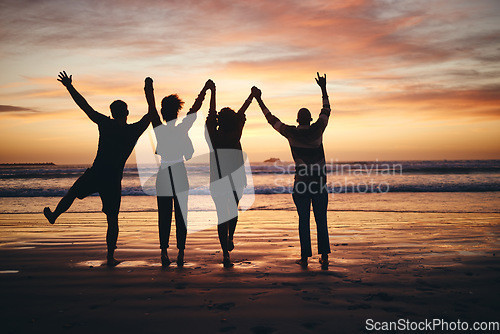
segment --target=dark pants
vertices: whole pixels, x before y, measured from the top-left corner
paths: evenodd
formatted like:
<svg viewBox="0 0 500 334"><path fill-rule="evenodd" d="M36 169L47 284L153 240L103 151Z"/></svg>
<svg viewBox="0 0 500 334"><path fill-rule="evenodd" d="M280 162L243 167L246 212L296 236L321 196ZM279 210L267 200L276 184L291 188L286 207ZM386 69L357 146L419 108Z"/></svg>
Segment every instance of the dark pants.
<svg viewBox="0 0 500 334"><path fill-rule="evenodd" d="M160 248L164 250L169 247L169 239L171 230L172 212L175 207L176 234L177 246L178 249L185 249L187 229L182 210L181 209L181 205L187 209L187 196L186 199L186 203L180 203L178 196L157 196L158 210L158 217Z"/></svg>
<svg viewBox="0 0 500 334"><path fill-rule="evenodd" d="M301 249L301 256L303 258L312 256L310 229L310 212L311 202L316 223L317 232L318 252L320 254L326 254L330 253L330 248L328 232L327 219L328 191L298 191L294 188L293 198L299 217L299 233Z"/></svg>

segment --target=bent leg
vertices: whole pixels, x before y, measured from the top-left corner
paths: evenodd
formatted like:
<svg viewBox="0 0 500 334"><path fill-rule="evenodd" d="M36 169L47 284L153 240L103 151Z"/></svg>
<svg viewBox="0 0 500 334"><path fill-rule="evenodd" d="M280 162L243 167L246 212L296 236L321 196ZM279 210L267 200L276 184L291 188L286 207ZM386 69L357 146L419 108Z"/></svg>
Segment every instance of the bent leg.
<svg viewBox="0 0 500 334"><path fill-rule="evenodd" d="M68 210L76 198L76 192L72 189L74 188L70 188L70 189L66 194L60 201L57 206L53 213L49 207L44 208L44 214L45 216L51 224L54 224L56 220L60 215Z"/></svg>
<svg viewBox="0 0 500 334"><path fill-rule="evenodd" d="M69 209L76 198L77 197L75 191L71 188L62 199L61 199L53 213L54 217L54 220L58 218L61 214L65 212Z"/></svg>
<svg viewBox="0 0 500 334"><path fill-rule="evenodd" d="M97 187L98 183L94 173L91 169L87 169L74 183L65 195L59 202L55 210L52 212L49 207L44 208L44 214L51 224L54 224L56 220L61 214L65 212L69 209L76 198L82 199L91 194L97 192Z"/></svg>

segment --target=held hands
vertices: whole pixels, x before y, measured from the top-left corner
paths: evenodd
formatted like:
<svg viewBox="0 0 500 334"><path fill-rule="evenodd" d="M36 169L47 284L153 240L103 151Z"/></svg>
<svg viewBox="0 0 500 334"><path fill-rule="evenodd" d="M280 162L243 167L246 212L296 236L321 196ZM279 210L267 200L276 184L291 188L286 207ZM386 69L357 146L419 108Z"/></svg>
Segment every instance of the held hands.
<svg viewBox="0 0 500 334"><path fill-rule="evenodd" d="M321 75L320 77L319 72L317 72L317 78L315 78L315 79L317 83L322 89L326 88L326 75L325 73L323 78Z"/></svg>
<svg viewBox="0 0 500 334"><path fill-rule="evenodd" d="M153 82L152 78L148 77L146 78L145 79L145 85L144 89L147 90L153 90Z"/></svg>
<svg viewBox="0 0 500 334"><path fill-rule="evenodd" d="M206 81L204 88L204 90L215 90L216 88L215 83L210 79Z"/></svg>
<svg viewBox="0 0 500 334"><path fill-rule="evenodd" d="M258 99L261 98L261 94L262 94L261 90L259 89L255 86L254 85L251 89L251 95L256 98Z"/></svg>
<svg viewBox="0 0 500 334"><path fill-rule="evenodd" d="M58 76L59 79L56 79L60 82L66 87L68 87L72 85L72 75L68 76L65 71L61 72L60 72Z"/></svg>

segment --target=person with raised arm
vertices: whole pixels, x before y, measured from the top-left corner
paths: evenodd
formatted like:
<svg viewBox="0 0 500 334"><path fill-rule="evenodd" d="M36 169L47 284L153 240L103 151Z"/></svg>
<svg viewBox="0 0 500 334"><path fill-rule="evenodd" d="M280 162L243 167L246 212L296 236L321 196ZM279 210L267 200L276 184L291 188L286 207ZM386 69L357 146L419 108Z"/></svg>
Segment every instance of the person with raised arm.
<svg viewBox="0 0 500 334"><path fill-rule="evenodd" d="M170 235L173 209L175 208L176 236L178 249L177 266L182 267L184 263L184 254L187 232L187 218L189 183L186 168L184 162L190 159L194 152L193 145L187 133L196 119L197 112L200 108L211 80L206 83L187 114L180 123L176 124L179 112L184 103L177 94L172 94L162 99L160 112L165 124L161 121L160 116L156 108L153 87L153 80L148 77L145 81L145 93L149 108L148 110L157 140L156 154L161 155L161 165L156 180L159 236L161 253L161 262L163 267L169 266L171 262L167 253Z"/></svg>
<svg viewBox="0 0 500 334"><path fill-rule="evenodd" d="M210 160L210 192L216 207L218 220L218 235L223 254L223 266L227 268L233 266L229 254L234 248L234 235L238 217L238 205L247 182L244 164L244 158L240 140L246 119L245 112L248 108L253 98L252 92L237 112L228 107L222 108L217 114L216 107L216 83L210 82L209 88L211 92L209 113L206 120L206 139L211 147Z"/></svg>
<svg viewBox="0 0 500 334"><path fill-rule="evenodd" d="M295 176L292 196L299 216L299 233L301 249L301 258L296 262L303 267L308 267L308 258L312 256L310 229L310 209L312 204L317 229L318 251L321 255L320 262L323 269L328 269L328 255L330 251L330 246L328 233L327 218L328 193L326 175L326 164L322 136L327 126L330 114L330 105L326 87L326 74L322 77L317 73L316 83L321 87L323 105L318 120L311 124L312 120L310 111L306 108L301 108L297 114L298 126L286 125L270 112L262 100L262 92L256 87L252 87L252 91L259 105L269 124L284 137L288 139L295 164Z"/></svg>
<svg viewBox="0 0 500 334"><path fill-rule="evenodd" d="M139 122L127 124L127 118L129 114L127 104L119 99L110 104L111 118L94 110L72 84L72 76L63 71L59 74L58 79L66 88L77 105L83 110L90 120L97 124L99 132L99 139L97 152L92 166L81 175L60 201L53 212L49 207L45 207L43 213L50 223L54 224L57 218L63 213L68 210L76 198L82 199L94 193L99 193L102 204L102 210L106 215L108 227L106 236L107 248L107 266L116 266L119 262L114 257L119 230L118 223L118 216L121 199L121 182L125 164L141 134L145 131L151 121L148 114L144 115Z"/></svg>

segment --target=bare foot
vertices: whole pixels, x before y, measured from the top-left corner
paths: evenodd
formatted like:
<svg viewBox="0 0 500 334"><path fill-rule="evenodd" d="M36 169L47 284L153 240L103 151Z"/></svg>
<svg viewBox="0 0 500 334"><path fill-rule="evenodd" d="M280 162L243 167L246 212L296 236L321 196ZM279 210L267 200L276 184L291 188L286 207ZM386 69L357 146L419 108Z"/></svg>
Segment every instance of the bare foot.
<svg viewBox="0 0 500 334"><path fill-rule="evenodd" d="M50 209L49 207L45 207L43 211L45 217L46 217L50 224L54 224L55 222L55 218L53 217L53 213Z"/></svg>

